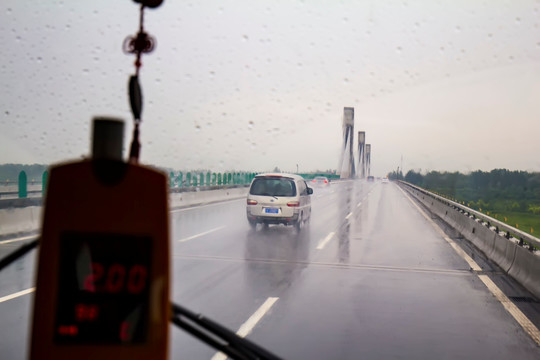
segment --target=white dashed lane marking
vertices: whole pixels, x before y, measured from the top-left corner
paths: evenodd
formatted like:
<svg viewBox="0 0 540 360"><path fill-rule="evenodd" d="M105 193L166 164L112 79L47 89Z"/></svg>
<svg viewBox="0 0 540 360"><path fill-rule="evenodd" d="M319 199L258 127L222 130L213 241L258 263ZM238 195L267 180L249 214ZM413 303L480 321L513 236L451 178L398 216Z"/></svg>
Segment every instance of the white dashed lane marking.
<svg viewBox="0 0 540 360"><path fill-rule="evenodd" d="M20 297L33 292L35 291L35 288L31 288L11 294L3 297L0 297L0 303L2 303L6 301Z"/></svg>
<svg viewBox="0 0 540 360"><path fill-rule="evenodd" d="M201 237L217 231L222 229L226 227L227 226L221 226L195 235L194 235L184 238L178 240L178 242L184 242Z"/></svg>
<svg viewBox="0 0 540 360"><path fill-rule="evenodd" d="M330 232L318 245L316 248L318 250L322 250L326 244L330 241L335 234L335 232Z"/></svg>
<svg viewBox="0 0 540 360"><path fill-rule="evenodd" d="M239 336L243 338L247 336L254 328L257 324L265 315L271 308L279 298L277 297L269 297L253 314L239 329L236 333ZM210 360L223 360L227 359L227 355L218 351Z"/></svg>

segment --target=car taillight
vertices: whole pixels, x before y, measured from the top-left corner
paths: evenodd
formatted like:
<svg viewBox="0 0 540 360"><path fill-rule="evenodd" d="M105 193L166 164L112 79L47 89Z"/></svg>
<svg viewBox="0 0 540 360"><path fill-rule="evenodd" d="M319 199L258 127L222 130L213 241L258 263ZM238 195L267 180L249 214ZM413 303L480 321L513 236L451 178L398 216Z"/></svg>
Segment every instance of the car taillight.
<svg viewBox="0 0 540 360"><path fill-rule="evenodd" d="M314 179L311 181L315 183L317 181Z"/></svg>
<svg viewBox="0 0 540 360"><path fill-rule="evenodd" d="M255 200L247 199L247 205L257 205L257 201Z"/></svg>
<svg viewBox="0 0 540 360"><path fill-rule="evenodd" d="M326 181L325 179L324 183L328 183L327 179Z"/></svg>
<svg viewBox="0 0 540 360"><path fill-rule="evenodd" d="M288 202L287 205L287 206L292 207L298 207L299 205L299 201L290 201L292 202Z"/></svg>

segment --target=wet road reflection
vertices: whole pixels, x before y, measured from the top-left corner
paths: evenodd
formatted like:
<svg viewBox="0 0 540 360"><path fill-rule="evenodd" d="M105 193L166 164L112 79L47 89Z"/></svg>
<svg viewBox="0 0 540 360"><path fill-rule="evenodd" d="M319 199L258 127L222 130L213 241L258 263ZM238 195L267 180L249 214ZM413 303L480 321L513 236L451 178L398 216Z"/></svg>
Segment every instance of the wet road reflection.
<svg viewBox="0 0 540 360"><path fill-rule="evenodd" d="M254 293L258 293L263 289L272 289L273 294L278 293L291 286L300 273L307 267L309 261L310 233L307 229L303 229L299 232L291 227L287 227L280 225L275 226L262 227L255 230L251 229L246 233L245 250L244 258L246 261L245 266L246 268L245 275L251 289Z"/></svg>
<svg viewBox="0 0 540 360"><path fill-rule="evenodd" d="M339 193L339 203L343 205L338 215L340 219L343 219L338 228L337 236L338 238L338 261L341 263L348 263L350 258L350 233L351 221L353 220L353 216L352 212L354 208L353 206L354 194L356 186L352 183Z"/></svg>

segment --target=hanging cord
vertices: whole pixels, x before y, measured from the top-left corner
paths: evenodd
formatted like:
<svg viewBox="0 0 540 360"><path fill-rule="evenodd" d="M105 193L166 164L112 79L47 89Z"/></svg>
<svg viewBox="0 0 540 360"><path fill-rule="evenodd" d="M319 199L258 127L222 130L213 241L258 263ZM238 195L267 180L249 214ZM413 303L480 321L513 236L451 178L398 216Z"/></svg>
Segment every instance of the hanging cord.
<svg viewBox="0 0 540 360"><path fill-rule="evenodd" d="M135 0L135 2L141 3L139 21L139 32L134 36L130 36L126 38L123 45L123 49L125 53L136 54L135 67L135 75L132 75L129 80L129 93L131 109L133 114L134 122L134 127L130 149L129 162L138 163L141 146L139 138L142 108L142 93L138 78L142 63L141 59L143 53L149 53L154 50L156 43L155 39L144 31L144 11L145 7L156 7L160 5L162 1L158 0L151 1L147 0Z"/></svg>

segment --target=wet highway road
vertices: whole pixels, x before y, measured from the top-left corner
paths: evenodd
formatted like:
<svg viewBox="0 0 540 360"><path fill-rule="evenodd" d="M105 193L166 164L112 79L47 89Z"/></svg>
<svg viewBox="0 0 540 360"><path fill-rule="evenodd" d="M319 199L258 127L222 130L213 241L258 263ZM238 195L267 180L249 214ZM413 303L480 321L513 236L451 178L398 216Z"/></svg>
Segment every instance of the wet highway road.
<svg viewBox="0 0 540 360"><path fill-rule="evenodd" d="M171 218L173 249L173 301L214 319L235 331L240 330L250 338L286 359L385 359L392 358L415 359L423 358L540 359L540 348L498 301L467 262L459 255L395 184L370 183L350 181L315 190L312 200L312 220L300 233L283 226L258 227L254 230L250 229L245 218L245 201L241 200L173 211ZM25 359L31 294L0 302L0 359ZM171 359L220 359L215 351L178 329L171 328ZM32 286L33 255L0 274L0 298ZM504 283L510 291L523 291L464 243L465 250L474 257L487 275L497 283ZM539 319L539 303L530 303L524 310L536 323ZM0 244L0 257L4 254L19 243Z"/></svg>

